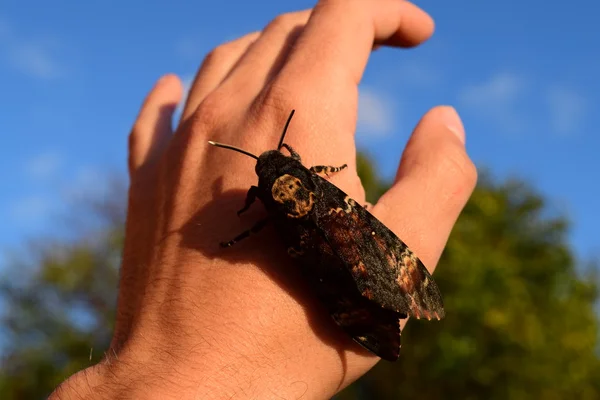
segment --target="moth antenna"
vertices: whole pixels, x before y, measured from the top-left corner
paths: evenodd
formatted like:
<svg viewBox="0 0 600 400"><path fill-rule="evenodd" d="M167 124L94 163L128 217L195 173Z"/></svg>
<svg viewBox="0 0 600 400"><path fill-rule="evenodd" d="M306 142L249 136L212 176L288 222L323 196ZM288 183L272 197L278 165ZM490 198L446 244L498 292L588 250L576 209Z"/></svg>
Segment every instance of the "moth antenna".
<svg viewBox="0 0 600 400"><path fill-rule="evenodd" d="M212 141L208 141L208 143L214 146L232 150L246 155L255 159L258 160L257 156L249 152L234 146L229 145L216 142Z"/></svg>
<svg viewBox="0 0 600 400"><path fill-rule="evenodd" d="M287 131L288 127L295 112L294 108L291 112L285 125L278 145L277 148L278 152L282 147L285 135Z"/></svg>

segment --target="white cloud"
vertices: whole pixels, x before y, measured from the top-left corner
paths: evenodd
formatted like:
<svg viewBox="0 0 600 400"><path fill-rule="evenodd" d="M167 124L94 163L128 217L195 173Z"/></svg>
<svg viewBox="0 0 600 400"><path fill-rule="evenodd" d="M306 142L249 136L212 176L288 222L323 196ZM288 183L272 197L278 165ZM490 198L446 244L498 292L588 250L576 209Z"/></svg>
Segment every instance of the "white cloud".
<svg viewBox="0 0 600 400"><path fill-rule="evenodd" d="M417 86L429 86L439 82L441 79L441 72L429 64L421 62L413 61L411 62L405 62L395 69L394 74L395 77L405 83Z"/></svg>
<svg viewBox="0 0 600 400"><path fill-rule="evenodd" d="M487 118L493 119L494 123L498 124L506 131L513 132L520 132L524 130L527 124L525 119L518 111L518 103L526 91L527 85L524 79L517 75L505 72L493 74L488 80L477 84L466 86L459 92L458 97L459 103L463 106L470 109Z"/></svg>
<svg viewBox="0 0 600 400"><path fill-rule="evenodd" d="M578 129L586 113L586 99L580 94L573 89L563 86L553 86L548 90L546 99L550 114L550 122L554 131L560 134L572 134Z"/></svg>
<svg viewBox="0 0 600 400"><path fill-rule="evenodd" d="M550 130L557 134L571 134L577 131L584 119L587 112L588 104L584 96L572 88L564 85L538 83L531 81L527 81L518 75L504 72L493 75L487 80L478 84L468 86L459 92L458 98L461 105L488 119L506 131L512 133L525 131L540 124L546 126L550 125ZM543 114L535 113L535 109L543 110Z"/></svg>
<svg viewBox="0 0 600 400"><path fill-rule="evenodd" d="M184 58L188 58L197 59L202 55L198 41L190 38L181 38L175 45L175 52L180 56Z"/></svg>
<svg viewBox="0 0 600 400"><path fill-rule="evenodd" d="M209 37L204 35L192 34L179 38L174 44L174 52L179 56L186 59L190 59L199 62L206 56L208 52L220 45L236 40L248 34L248 32L242 31L230 31L224 35L213 35Z"/></svg>
<svg viewBox="0 0 600 400"><path fill-rule="evenodd" d="M114 183L109 177L117 175L109 171L105 171L99 166L88 165L77 168L69 178L61 177L57 173L50 189L39 188L35 193L18 198L8 207L9 217L14 223L21 226L32 227L41 226L49 221L54 217L65 215L69 215L69 207L80 202L88 205L87 201L101 202L113 195ZM32 160L31 173L44 175L46 170L44 166L51 166L60 165L64 160L55 157L51 152Z"/></svg>
<svg viewBox="0 0 600 400"><path fill-rule="evenodd" d="M64 190L65 197L78 199L89 198L100 198L108 192L108 175L99 170L97 167L87 166L83 166L76 171L72 180L66 186Z"/></svg>
<svg viewBox="0 0 600 400"><path fill-rule="evenodd" d="M486 81L478 84L465 87L459 94L459 100L466 105L482 108L504 107L511 104L522 92L523 86L523 81L515 75L507 73L499 73L492 76Z"/></svg>
<svg viewBox="0 0 600 400"><path fill-rule="evenodd" d="M371 88L361 87L359 91L358 111L357 132L361 134L377 136L383 136L389 134L392 130L394 126L394 117L393 102L384 94Z"/></svg>
<svg viewBox="0 0 600 400"><path fill-rule="evenodd" d="M65 67L57 59L56 52L59 47L57 41L46 38L42 39L38 38L27 38L18 34L8 22L6 19L0 19L0 57L17 70L30 76L41 79L53 79L64 75Z"/></svg>
<svg viewBox="0 0 600 400"><path fill-rule="evenodd" d="M62 165L63 159L61 155L57 152L50 151L41 153L27 161L25 167L25 171L28 177L38 180L46 180L54 177L57 173Z"/></svg>
<svg viewBox="0 0 600 400"><path fill-rule="evenodd" d="M27 225L36 223L46 218L53 208L49 199L41 196L35 195L20 199L14 203L11 209L10 215L13 221L21 225Z"/></svg>
<svg viewBox="0 0 600 400"><path fill-rule="evenodd" d="M10 51L8 58L13 66L22 72L34 77L44 79L51 79L60 77L64 69L62 65L55 59L51 53L51 48L39 42L24 42L8 50Z"/></svg>

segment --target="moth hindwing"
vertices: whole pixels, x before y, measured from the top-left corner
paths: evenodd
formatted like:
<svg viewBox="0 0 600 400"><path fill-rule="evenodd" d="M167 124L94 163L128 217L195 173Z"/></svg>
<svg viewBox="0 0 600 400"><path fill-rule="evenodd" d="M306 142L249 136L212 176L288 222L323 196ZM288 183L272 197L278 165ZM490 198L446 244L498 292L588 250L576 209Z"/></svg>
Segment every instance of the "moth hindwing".
<svg viewBox="0 0 600 400"><path fill-rule="evenodd" d="M214 142L210 144L240 152L256 159L256 170L259 185L249 188L244 206L237 215L247 210L258 197L268 212L268 217L259 221L250 229L242 233L229 242L221 243L222 247L228 247L258 231L268 223L273 224L286 245L288 254L295 260L316 295L338 325L358 343L381 358L391 361L398 360L400 347L400 320L411 316L416 318L439 319L444 317L443 303L438 287L420 260L395 234L364 208L319 174L330 175L347 167L314 166L309 169L302 165L300 155L283 141L294 111L293 109L286 123L277 148L263 153L258 157L242 149ZM284 148L289 152L289 156L280 152Z"/></svg>

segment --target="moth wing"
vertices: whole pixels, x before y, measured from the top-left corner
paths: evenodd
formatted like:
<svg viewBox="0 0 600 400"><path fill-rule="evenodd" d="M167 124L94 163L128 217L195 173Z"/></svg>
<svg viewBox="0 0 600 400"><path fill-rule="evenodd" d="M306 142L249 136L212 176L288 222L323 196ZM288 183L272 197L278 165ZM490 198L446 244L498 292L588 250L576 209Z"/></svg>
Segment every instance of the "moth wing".
<svg viewBox="0 0 600 400"><path fill-rule="evenodd" d="M338 298L337 302L332 303L333 307L330 313L335 322L358 343L365 348L383 359L390 361L394 361L398 360L401 344L400 318L406 318L406 315L401 315L391 310L384 309L370 302L362 296L351 298Z"/></svg>
<svg viewBox="0 0 600 400"><path fill-rule="evenodd" d="M400 319L406 318L406 314L401 314L381 307L361 295L350 272L332 249L329 243L316 226L310 224L304 225L296 224L280 232L290 246L288 252L300 265L313 291L336 323L356 342L368 350L385 360L394 361L398 359L401 342ZM293 246L294 241L297 245Z"/></svg>
<svg viewBox="0 0 600 400"><path fill-rule="evenodd" d="M444 317L443 303L439 289L424 265L408 247L387 227L333 184L316 175L316 179L323 180L318 184L323 190L322 201L318 202L317 225L335 253L350 272L358 289L362 296L378 304L383 308L418 318L439 319Z"/></svg>

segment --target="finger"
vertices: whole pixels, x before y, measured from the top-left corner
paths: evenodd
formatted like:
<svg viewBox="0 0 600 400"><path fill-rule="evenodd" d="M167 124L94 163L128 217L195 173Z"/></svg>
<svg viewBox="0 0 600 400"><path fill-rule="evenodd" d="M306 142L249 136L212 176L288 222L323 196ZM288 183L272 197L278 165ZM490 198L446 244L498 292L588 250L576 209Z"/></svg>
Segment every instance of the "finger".
<svg viewBox="0 0 600 400"><path fill-rule="evenodd" d="M233 41L220 45L207 55L197 73L191 87L182 113L181 122L187 120L196 110L198 106L206 96L218 87L241 57L247 50L252 43L260 36L260 32L254 32Z"/></svg>
<svg viewBox="0 0 600 400"><path fill-rule="evenodd" d="M182 85L180 80L177 76L169 74L160 78L146 98L135 122L129 137L129 170L131 175L142 165L158 158L168 143L172 134L172 116L182 96Z"/></svg>
<svg viewBox="0 0 600 400"><path fill-rule="evenodd" d="M222 84L222 89L233 91L250 100L254 98L271 78L277 74L309 18L311 10L304 10L297 12L282 14L269 23L262 32L260 36L247 50Z"/></svg>
<svg viewBox="0 0 600 400"><path fill-rule="evenodd" d="M360 81L374 42L395 46L414 46L428 39L433 34L434 24L429 15L410 2L394 0L363 1L359 0L348 1L330 0L322 0L316 7L282 74L285 72L283 79L290 79L308 82L312 85L319 83L324 87L330 86L344 79L356 84Z"/></svg>
<svg viewBox="0 0 600 400"><path fill-rule="evenodd" d="M355 159L348 157L355 152L354 137L358 96L357 84L362 75L374 42L400 46L417 44L428 38L433 33L433 21L427 14L409 2L396 0L361 1L322 0L317 5L279 73L257 98L256 102L253 132L261 132L249 139L254 143L244 143L248 149L263 148L270 143L276 143L280 128L293 108L297 111L285 141L297 149L307 164L327 163L336 164L348 163L349 169L355 168ZM351 194L358 195L351 188L344 186Z"/></svg>
<svg viewBox="0 0 600 400"><path fill-rule="evenodd" d="M461 121L452 107L435 107L424 116L414 131L403 154L394 184L380 199L373 211L391 229L418 255L429 270L433 270L444 248L449 235L459 215L475 187L477 176L476 168L467 155L464 144L464 131Z"/></svg>

